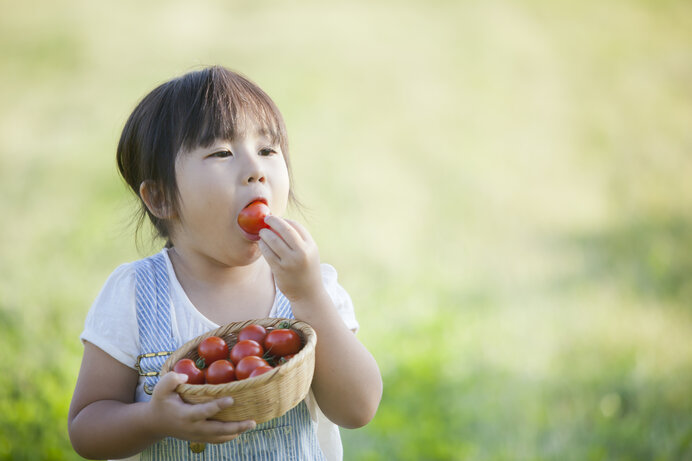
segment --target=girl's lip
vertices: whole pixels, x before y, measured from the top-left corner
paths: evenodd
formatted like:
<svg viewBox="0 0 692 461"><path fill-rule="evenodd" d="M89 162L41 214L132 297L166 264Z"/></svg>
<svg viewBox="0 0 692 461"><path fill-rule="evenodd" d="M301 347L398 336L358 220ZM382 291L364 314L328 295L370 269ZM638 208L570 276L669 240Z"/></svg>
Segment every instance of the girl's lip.
<svg viewBox="0 0 692 461"><path fill-rule="evenodd" d="M246 239L251 241L256 242L260 240L260 238L259 234L251 234L247 232L238 226L242 234Z"/></svg>
<svg viewBox="0 0 692 461"><path fill-rule="evenodd" d="M246 208L252 204L256 202L260 202L263 203L268 206L268 202L266 198L262 197L256 197L246 204L244 208Z"/></svg>

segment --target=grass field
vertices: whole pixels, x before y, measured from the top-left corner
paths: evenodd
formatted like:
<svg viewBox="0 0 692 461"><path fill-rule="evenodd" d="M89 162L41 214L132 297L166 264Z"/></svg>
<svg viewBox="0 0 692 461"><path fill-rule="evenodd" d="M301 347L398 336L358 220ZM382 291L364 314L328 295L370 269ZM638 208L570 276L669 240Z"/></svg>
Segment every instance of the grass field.
<svg viewBox="0 0 692 461"><path fill-rule="evenodd" d="M122 125L137 101L158 83L204 64L223 64L250 76L274 98L287 120L297 194L306 207L292 214L305 223L320 246L322 259L336 266L355 303L363 341L377 358L386 386L376 419L360 430L342 430L346 460L692 460L692 154L692 3L682 0L364 2L239 2L125 1L105 7L95 1L3 3L0 24L0 244L0 460L80 459L71 449L66 428L67 412L83 349L78 338L88 308L110 272L119 264L157 251L144 234L136 245L131 222L134 203L115 171L115 148Z"/></svg>

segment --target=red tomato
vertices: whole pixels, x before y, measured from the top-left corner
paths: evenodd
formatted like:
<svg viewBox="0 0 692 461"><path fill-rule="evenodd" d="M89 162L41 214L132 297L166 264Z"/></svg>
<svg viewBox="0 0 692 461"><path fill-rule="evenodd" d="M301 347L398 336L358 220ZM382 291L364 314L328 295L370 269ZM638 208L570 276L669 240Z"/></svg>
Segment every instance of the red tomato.
<svg viewBox="0 0 692 461"><path fill-rule="evenodd" d="M301 347L301 342L300 337L297 332L291 329L276 329L268 333L264 342L264 346L268 353L273 355L282 357L288 355L297 353Z"/></svg>
<svg viewBox="0 0 692 461"><path fill-rule="evenodd" d="M228 360L222 359L224 360L218 360L214 362L205 369L206 384L218 384L230 382L236 380L234 365Z"/></svg>
<svg viewBox="0 0 692 461"><path fill-rule="evenodd" d="M173 371L177 373L186 374L188 378L187 384L204 384L204 375L203 371L198 368L192 360L186 358L178 361L174 366Z"/></svg>
<svg viewBox="0 0 692 461"><path fill-rule="evenodd" d="M227 359L229 355L229 351L228 346L222 338L216 336L212 336L202 340L198 346L198 355L205 360L207 366L218 360Z"/></svg>
<svg viewBox="0 0 692 461"><path fill-rule="evenodd" d="M252 372L252 371L261 366L269 366L267 362L260 357L256 356L246 356L239 361L236 366L235 371L237 379L240 380L248 378Z"/></svg>
<svg viewBox="0 0 692 461"><path fill-rule="evenodd" d="M261 345L263 343L267 333L266 329L260 325L252 324L247 326L240 330L238 334L238 341L249 340L253 340L257 342Z"/></svg>
<svg viewBox="0 0 692 461"><path fill-rule="evenodd" d="M265 365L261 365L256 368L250 373L249 377L255 377L270 371L274 368L268 365L266 367Z"/></svg>
<svg viewBox="0 0 692 461"><path fill-rule="evenodd" d="M241 359L247 356L254 356L261 357L264 353L262 346L257 342L253 340L243 340L235 344L231 350L230 354L230 358L233 363L237 365Z"/></svg>
<svg viewBox="0 0 692 461"><path fill-rule="evenodd" d="M258 234L262 228L270 228L264 221L264 218L270 214L270 209L266 204L260 201L255 201L250 204L239 213L238 219L238 223L242 229L251 234Z"/></svg>

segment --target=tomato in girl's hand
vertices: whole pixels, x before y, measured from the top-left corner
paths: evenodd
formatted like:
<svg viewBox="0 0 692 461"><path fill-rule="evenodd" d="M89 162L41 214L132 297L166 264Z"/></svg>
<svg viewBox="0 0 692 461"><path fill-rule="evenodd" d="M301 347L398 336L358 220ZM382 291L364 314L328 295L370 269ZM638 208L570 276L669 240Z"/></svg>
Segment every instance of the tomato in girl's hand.
<svg viewBox="0 0 692 461"><path fill-rule="evenodd" d="M229 351L228 346L224 340L217 336L212 336L202 340L198 346L198 355L203 358L207 366L218 360L227 359L229 356Z"/></svg>
<svg viewBox="0 0 692 461"><path fill-rule="evenodd" d="M257 342L253 340L242 340L235 344L231 350L230 354L230 358L233 363L237 365L240 361L242 359L247 356L254 356L261 357L264 353L263 347Z"/></svg>
<svg viewBox="0 0 692 461"><path fill-rule="evenodd" d="M218 384L230 382L236 379L234 366L229 360L223 359L214 362L205 369L204 372L207 384Z"/></svg>
<svg viewBox="0 0 692 461"><path fill-rule="evenodd" d="M297 332L291 329L277 329L269 332L266 337L264 342L264 346L267 352L275 356L281 357L292 354L296 354L301 349L301 342L300 337Z"/></svg>
<svg viewBox="0 0 692 461"><path fill-rule="evenodd" d="M198 368L192 360L186 358L178 361L173 367L173 371L177 373L186 374L188 378L187 384L204 384L205 381L204 372Z"/></svg>
<svg viewBox="0 0 692 461"><path fill-rule="evenodd" d="M254 201L243 209L238 216L238 223L241 228L250 234L258 234L261 229L266 228L270 228L264 221L265 217L270 214L270 209L263 201Z"/></svg>
<svg viewBox="0 0 692 461"><path fill-rule="evenodd" d="M251 355L243 358L237 363L235 370L236 376L238 380L242 380L248 378L252 372L252 371L261 366L270 366L265 360L257 356Z"/></svg>
<svg viewBox="0 0 692 461"><path fill-rule="evenodd" d="M263 344L265 338L267 334L266 330L263 326L255 324L250 324L241 329L238 335L238 341L248 340L253 340L259 343L260 345Z"/></svg>
<svg viewBox="0 0 692 461"><path fill-rule="evenodd" d="M260 365L251 372L249 376L250 378L253 377L258 376L270 371L274 368L268 365L267 366L263 365Z"/></svg>

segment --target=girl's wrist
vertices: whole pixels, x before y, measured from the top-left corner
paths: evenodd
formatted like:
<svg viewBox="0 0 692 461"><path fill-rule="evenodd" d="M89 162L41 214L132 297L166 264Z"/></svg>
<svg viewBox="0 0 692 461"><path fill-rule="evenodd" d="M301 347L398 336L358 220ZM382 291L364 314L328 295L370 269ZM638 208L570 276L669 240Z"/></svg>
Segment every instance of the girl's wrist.
<svg viewBox="0 0 692 461"><path fill-rule="evenodd" d="M320 287L301 296L293 297L293 299L289 298L293 312L296 318L303 319L309 322L308 319L320 314L323 310L326 310L332 303L331 298L324 287L321 284Z"/></svg>
<svg viewBox="0 0 692 461"><path fill-rule="evenodd" d="M162 430L161 419L158 414L156 407L152 399L146 403L142 403L140 410L140 420L141 426L140 426L142 433L153 440L158 440L166 437L165 430Z"/></svg>

